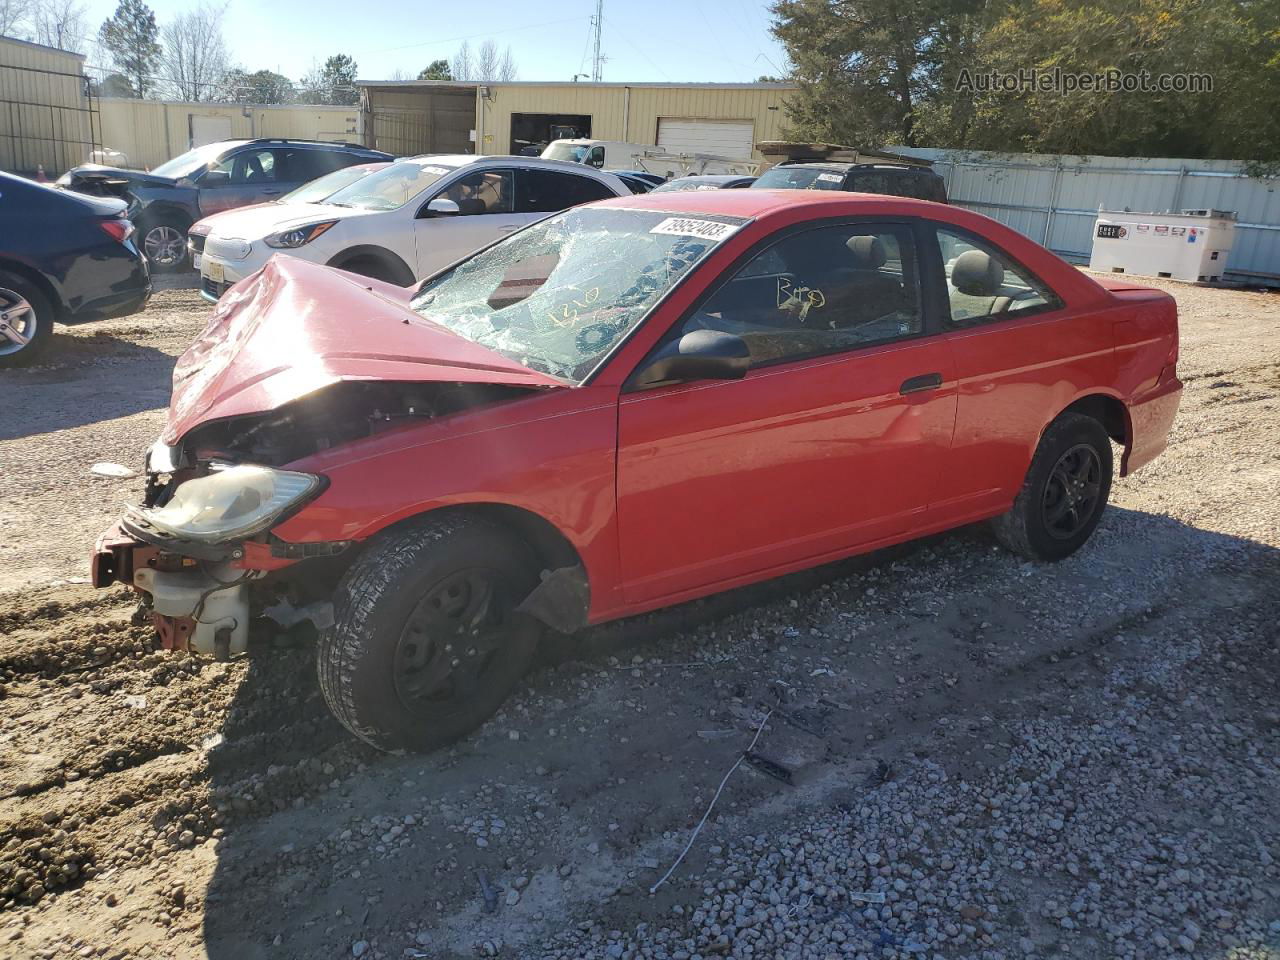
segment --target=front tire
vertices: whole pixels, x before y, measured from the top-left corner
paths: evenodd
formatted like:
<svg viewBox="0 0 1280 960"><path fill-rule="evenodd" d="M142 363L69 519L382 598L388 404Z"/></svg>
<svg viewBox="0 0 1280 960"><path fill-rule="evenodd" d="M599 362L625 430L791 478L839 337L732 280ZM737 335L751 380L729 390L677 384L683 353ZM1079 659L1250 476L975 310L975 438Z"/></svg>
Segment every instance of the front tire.
<svg viewBox="0 0 1280 960"><path fill-rule="evenodd" d="M186 227L174 221L163 220L145 223L141 230L141 247L153 272L165 272L179 270L187 261L186 238Z"/></svg>
<svg viewBox="0 0 1280 960"><path fill-rule="evenodd" d="M51 338L54 319L54 309L41 290L24 278L4 271L0 271L0 367L15 367L33 362L45 348Z"/></svg>
<svg viewBox="0 0 1280 960"><path fill-rule="evenodd" d="M334 715L354 735L382 751L429 750L452 742L476 728L496 711L533 662L540 630L537 622L514 610L537 584L536 567L529 548L492 524L472 516L454 514L420 519L377 536L342 579L334 597L335 625L322 633L317 651L320 687Z"/></svg>
<svg viewBox="0 0 1280 960"><path fill-rule="evenodd" d="M993 527L997 540L1012 552L1032 560L1058 561L1072 554L1087 542L1100 520L1109 496L1113 473L1113 455L1109 435L1098 421L1082 414L1066 413L1057 418L1044 432L1021 489L1010 511L994 520Z"/></svg>

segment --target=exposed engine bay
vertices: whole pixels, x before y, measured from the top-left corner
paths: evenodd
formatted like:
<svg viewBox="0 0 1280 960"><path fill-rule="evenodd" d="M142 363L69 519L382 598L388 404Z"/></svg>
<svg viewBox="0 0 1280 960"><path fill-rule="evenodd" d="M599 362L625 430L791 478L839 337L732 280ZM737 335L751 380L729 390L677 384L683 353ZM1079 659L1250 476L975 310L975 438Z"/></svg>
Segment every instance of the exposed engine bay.
<svg viewBox="0 0 1280 960"><path fill-rule="evenodd" d="M196 428L183 438L173 471L164 471L151 464L145 506L163 504L175 485L202 472L202 466L214 461L281 466L312 454L423 420L486 406L529 394L534 388L518 386L474 383L343 381L269 412L210 422ZM173 480L164 484L158 474L172 472Z"/></svg>

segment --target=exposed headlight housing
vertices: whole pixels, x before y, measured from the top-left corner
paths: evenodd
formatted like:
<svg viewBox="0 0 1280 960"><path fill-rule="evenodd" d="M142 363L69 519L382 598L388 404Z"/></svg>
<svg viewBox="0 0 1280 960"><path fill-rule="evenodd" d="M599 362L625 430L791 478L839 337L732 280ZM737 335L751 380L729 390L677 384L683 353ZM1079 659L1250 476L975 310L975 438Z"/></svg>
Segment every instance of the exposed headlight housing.
<svg viewBox="0 0 1280 960"><path fill-rule="evenodd" d="M312 241L333 227L337 223L336 219L292 228L278 232L265 238L265 242L269 247L286 249L300 247Z"/></svg>
<svg viewBox="0 0 1280 960"><path fill-rule="evenodd" d="M166 505L153 508L131 507L125 517L141 526L154 528L175 538L205 543L220 543L246 538L267 529L287 510L307 500L319 490L323 479L314 475L253 465L239 465L217 469L205 476L188 480L179 486Z"/></svg>
<svg viewBox="0 0 1280 960"><path fill-rule="evenodd" d="M170 474L187 465L181 446L169 446L158 439L149 450L145 458L146 470L149 474Z"/></svg>

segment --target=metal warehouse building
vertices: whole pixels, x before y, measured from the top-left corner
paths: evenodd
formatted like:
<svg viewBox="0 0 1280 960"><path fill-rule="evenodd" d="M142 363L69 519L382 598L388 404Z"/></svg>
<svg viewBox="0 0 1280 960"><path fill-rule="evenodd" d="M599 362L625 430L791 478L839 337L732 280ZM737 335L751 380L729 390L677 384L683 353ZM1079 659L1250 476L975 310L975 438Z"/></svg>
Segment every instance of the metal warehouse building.
<svg viewBox="0 0 1280 960"><path fill-rule="evenodd" d="M508 154L561 137L576 136L656 145L671 152L716 154L741 159L760 158L753 145L760 141L782 139L786 122L785 99L797 88L782 83L716 84L528 82L490 83L441 81L360 82L364 144L402 156L430 152Z"/></svg>
<svg viewBox="0 0 1280 960"><path fill-rule="evenodd" d="M83 70L84 59L81 55L7 37L0 37L0 169L32 175L40 165L51 178L85 160L96 145L99 132L95 99L91 98Z"/></svg>

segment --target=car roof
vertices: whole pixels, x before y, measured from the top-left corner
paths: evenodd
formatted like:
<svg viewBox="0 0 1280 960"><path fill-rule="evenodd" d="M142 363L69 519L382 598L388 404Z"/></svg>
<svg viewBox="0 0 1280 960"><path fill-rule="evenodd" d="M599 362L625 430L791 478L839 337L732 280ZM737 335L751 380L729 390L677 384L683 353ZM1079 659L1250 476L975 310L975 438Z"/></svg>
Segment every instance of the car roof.
<svg viewBox="0 0 1280 960"><path fill-rule="evenodd" d="M753 189L743 190L681 191L652 193L595 202L592 206L618 207L677 214L697 214L731 216L749 219L762 217L787 209L812 208L812 217L854 215L874 207L876 213L895 212L909 216L940 216L940 210L952 211L956 208L942 204L892 195L837 191L824 191Z"/></svg>
<svg viewBox="0 0 1280 960"><path fill-rule="evenodd" d="M790 168L797 167L846 172L852 169L869 170L902 171L900 172L914 171L936 175L934 171L924 168L909 165L890 162L864 162L796 159L783 161L775 165L775 168L782 167Z"/></svg>
<svg viewBox="0 0 1280 960"><path fill-rule="evenodd" d="M754 178L750 175L740 174L696 174L673 178L667 182L672 183L692 182L699 183L725 183Z"/></svg>
<svg viewBox="0 0 1280 960"><path fill-rule="evenodd" d="M421 155L402 159L424 165L434 164L459 168L469 165L499 163L528 168L555 170L595 179L610 185L623 182L613 172L600 170L588 165L569 161L519 155Z"/></svg>

